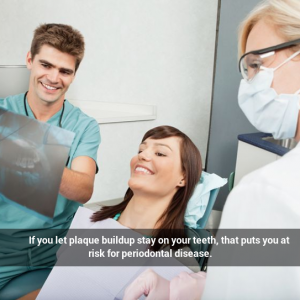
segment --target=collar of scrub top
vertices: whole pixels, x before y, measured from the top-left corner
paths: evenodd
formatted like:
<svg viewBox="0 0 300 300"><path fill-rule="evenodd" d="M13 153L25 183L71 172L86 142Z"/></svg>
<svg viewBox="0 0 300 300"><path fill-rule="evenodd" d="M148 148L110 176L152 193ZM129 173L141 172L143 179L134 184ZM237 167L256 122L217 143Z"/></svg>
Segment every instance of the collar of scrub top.
<svg viewBox="0 0 300 300"><path fill-rule="evenodd" d="M62 111L59 119L59 127L62 128L62 122L61 124L63 116L65 107L65 101L64 99ZM26 103L26 99L28 91L24 94L24 100L23 98L24 103L24 107L25 111L27 117L29 117L29 116Z"/></svg>
<svg viewBox="0 0 300 300"><path fill-rule="evenodd" d="M241 62L244 57L249 54L265 54L265 53L277 50L280 50L292 47L293 46L300 44L300 39L297 39L295 40L283 43L273 46L266 48L261 49L248 52L242 55L239 61L238 68L239 66L239 72L241 72Z"/></svg>
<svg viewBox="0 0 300 300"><path fill-rule="evenodd" d="M24 100L23 98L24 103L24 107L26 116L29 117L29 116L26 103L26 98L28 91L24 94ZM59 127L62 128L62 123L61 125L63 114L64 114L65 104L64 102L63 105L63 106L59 121ZM69 155L66 163L66 167L68 165L70 158L70 157ZM65 100L64 101L65 103Z"/></svg>

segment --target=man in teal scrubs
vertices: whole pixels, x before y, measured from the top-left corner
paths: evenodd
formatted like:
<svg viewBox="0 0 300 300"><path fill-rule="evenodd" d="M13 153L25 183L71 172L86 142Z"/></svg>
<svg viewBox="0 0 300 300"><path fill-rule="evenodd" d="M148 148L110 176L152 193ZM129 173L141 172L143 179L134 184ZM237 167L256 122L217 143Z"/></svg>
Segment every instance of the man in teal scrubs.
<svg viewBox="0 0 300 300"><path fill-rule="evenodd" d="M8 247L0 249L0 290L12 279L21 274L34 269L38 266L54 266L57 247L53 245L49 245L37 247L33 245L28 246L28 236L48 236L54 231L51 229L68 229L78 207L89 200L92 195L95 175L97 171L97 152L100 142L99 126L96 121L68 102L65 98L65 94L73 81L77 70L84 54L84 40L80 32L67 25L59 24L45 24L38 27L35 31L30 50L26 59L27 67L31 72L28 93L8 97L0 100L0 107L19 114L26 115L31 118L57 126L75 133L75 137L70 150L68 163L64 170L61 183L54 216L53 223L49 223L4 201L0 196L0 229L15 229L14 234L7 237L0 236L0 241L9 239ZM4 268L2 262L13 256L17 265Z"/></svg>

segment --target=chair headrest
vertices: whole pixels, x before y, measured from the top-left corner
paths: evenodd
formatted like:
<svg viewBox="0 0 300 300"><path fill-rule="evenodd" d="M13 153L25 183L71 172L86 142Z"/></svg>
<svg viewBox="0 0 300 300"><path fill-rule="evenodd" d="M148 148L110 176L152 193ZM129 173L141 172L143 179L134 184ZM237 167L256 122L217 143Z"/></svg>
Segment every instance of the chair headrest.
<svg viewBox="0 0 300 300"><path fill-rule="evenodd" d="M218 189L223 186L227 183L227 179L221 177L213 173L212 174L202 171L201 177L199 181L196 186L192 196L189 201L186 210L184 220L185 225L191 228L195 228L196 229L200 227L197 223L198 220L201 219L205 212L210 199L211 191Z"/></svg>

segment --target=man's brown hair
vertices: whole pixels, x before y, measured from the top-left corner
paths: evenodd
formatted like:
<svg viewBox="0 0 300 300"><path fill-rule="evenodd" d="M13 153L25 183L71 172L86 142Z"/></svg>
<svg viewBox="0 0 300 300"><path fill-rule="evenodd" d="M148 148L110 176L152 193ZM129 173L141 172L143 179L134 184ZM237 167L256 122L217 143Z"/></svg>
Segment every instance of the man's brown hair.
<svg viewBox="0 0 300 300"><path fill-rule="evenodd" d="M77 30L68 25L62 24L41 24L34 32L34 36L32 42L30 52L31 50L32 59L34 59L35 55L39 53L40 50L43 45L48 45L60 51L71 55L76 58L75 70L76 72L84 55L85 46L83 37L81 33Z"/></svg>

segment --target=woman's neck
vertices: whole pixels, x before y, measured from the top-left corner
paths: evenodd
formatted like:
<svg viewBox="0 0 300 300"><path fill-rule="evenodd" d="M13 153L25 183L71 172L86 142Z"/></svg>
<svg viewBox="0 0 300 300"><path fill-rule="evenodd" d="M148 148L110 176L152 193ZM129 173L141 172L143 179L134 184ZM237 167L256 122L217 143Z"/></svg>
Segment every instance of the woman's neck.
<svg viewBox="0 0 300 300"><path fill-rule="evenodd" d="M128 204L118 220L121 224L129 228L136 229L154 229L158 227L157 221L166 209L171 201L170 197L164 198L158 198L140 195L134 195Z"/></svg>

